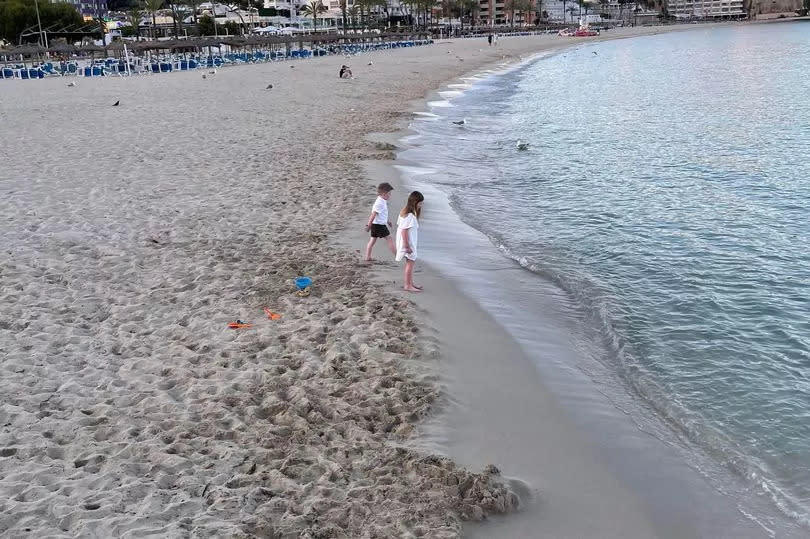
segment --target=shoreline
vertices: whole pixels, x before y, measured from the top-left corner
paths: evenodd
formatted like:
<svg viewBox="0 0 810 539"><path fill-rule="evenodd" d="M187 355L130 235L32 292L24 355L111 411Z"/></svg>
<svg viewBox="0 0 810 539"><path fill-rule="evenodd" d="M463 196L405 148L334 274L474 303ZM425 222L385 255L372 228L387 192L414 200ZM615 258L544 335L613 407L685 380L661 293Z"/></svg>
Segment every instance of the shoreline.
<svg viewBox="0 0 810 539"><path fill-rule="evenodd" d="M536 370L525 346L537 343L530 340L518 347L519 335L504 329L504 321L471 294L469 278L447 275L454 270L472 274L466 267L428 261L422 263L422 279L435 284L413 300L427 315L444 347L443 363L448 394L443 408L420 430L428 449L441 451L463 465L474 468L488 459L501 468L513 488L531 500L515 515L497 516L491 524L465 526L465 537L524 537L538 528L553 536L648 537L768 537L775 533L768 527L776 524L777 536L786 531L782 524L759 520L757 512L720 489L685 461L685 454L621 417L606 422L634 442L614 443L590 436L581 437L583 427L593 428L601 413L622 415L620 407L604 395L587 395L584 400L604 398L611 410L591 410L583 419L575 399L559 394L560 388L544 388L549 369ZM522 452L490 440L475 450L470 445L491 438L530 447L534 457L549 450L541 438L550 432L556 439L568 439L568 449L545 461L586 475L581 488L570 500L578 509L561 502L553 512L536 483L555 484L546 493L556 499L578 477L576 473L552 479L543 465L527 475L516 473L514 463L521 462L526 470L535 464ZM407 110L414 115L430 111L429 103L451 84L470 76L496 76L520 67L520 62L493 62L448 80L421 99L413 101ZM406 192L403 173L393 167L421 166L405 160L366 163L367 176L386 180ZM486 247L517 272L525 271L517 263L502 256L488 239L463 222L444 202L439 221L441 231L451 221L481 237ZM538 423L544 432L533 437L519 430L511 431L503 424L531 425L533 417L518 419L513 415L528 409L547 411ZM414 132L405 127L396 133L373 134L371 140L397 145L400 154ZM398 271L387 268L374 272L388 285L402 281ZM493 385L514 388L518 396L511 399L490 395ZM513 377L487 366L480 356L490 353L506 371L514 369ZM538 61L538 55L559 52L564 46L535 51L524 63ZM606 446L614 445L612 452L636 451L637 463L631 457L606 455ZM599 511L606 508L605 499L618 500L618 506L605 512L600 523ZM439 252L452 241L444 239L432 247ZM585 523L579 521L582 512L597 516ZM623 527L612 528L620 513ZM552 453L567 445L564 441L551 448ZM552 384L571 384L570 380L555 379ZM458 427L459 421L483 423ZM413 188L435 190L418 182ZM496 345L476 336L489 335ZM593 468L584 473L587 463L592 457ZM537 389L539 394L528 395L528 387ZM602 437L610 427L598 426ZM502 459L492 458L492 454L510 455ZM499 361L512 355L506 366ZM647 481L662 482L654 486L646 485ZM589 493L599 492L589 503ZM467 323L466 333L458 327ZM537 482L523 482L532 476ZM665 461L664 470L655 469ZM437 298L425 297L437 293Z"/></svg>

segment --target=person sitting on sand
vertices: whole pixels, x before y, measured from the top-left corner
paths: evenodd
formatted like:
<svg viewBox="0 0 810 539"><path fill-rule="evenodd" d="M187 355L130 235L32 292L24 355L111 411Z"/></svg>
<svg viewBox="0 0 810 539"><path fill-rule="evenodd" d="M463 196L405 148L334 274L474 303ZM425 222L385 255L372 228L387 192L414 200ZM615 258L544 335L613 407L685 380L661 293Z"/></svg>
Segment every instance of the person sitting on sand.
<svg viewBox="0 0 810 539"><path fill-rule="evenodd" d="M396 253L393 239L390 234L389 227L393 225L388 218L388 208L387 203L394 188L387 181L379 184L377 191L377 198L374 203L371 214L365 227L367 231L370 231L371 237L367 245L365 253L365 261L371 261L371 251L378 238L385 238L392 253Z"/></svg>
<svg viewBox="0 0 810 539"><path fill-rule="evenodd" d="M413 272L417 258L418 220L421 214L421 207L425 197L418 191L413 191L409 196L406 205L400 212L397 223L398 228L396 244L396 260L400 261L405 257L404 280L404 290L411 292L420 292L423 288L413 283Z"/></svg>
<svg viewBox="0 0 810 539"><path fill-rule="evenodd" d="M339 77L342 78L350 78L352 77L352 73L350 68L346 65L342 65L339 73Z"/></svg>

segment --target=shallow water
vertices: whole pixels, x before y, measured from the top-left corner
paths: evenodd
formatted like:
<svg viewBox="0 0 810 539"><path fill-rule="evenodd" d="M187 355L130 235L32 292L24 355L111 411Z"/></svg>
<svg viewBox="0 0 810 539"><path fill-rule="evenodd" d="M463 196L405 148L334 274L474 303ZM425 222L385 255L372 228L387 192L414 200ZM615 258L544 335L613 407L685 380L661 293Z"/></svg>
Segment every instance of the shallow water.
<svg viewBox="0 0 810 539"><path fill-rule="evenodd" d="M575 348L618 376L625 389L673 430L671 434L746 484L755 496L771 499L791 518L807 524L810 513L810 259L809 185L810 111L805 104L810 86L810 23L800 22L693 31L579 46L500 75L449 88L428 106L437 117L423 117L413 123L415 146L401 156L422 166L403 173L444 190L461 219L489 236L505 254L559 289L572 324ZM516 149L517 140L530 143L527 151ZM463 127L450 123L466 117Z"/></svg>

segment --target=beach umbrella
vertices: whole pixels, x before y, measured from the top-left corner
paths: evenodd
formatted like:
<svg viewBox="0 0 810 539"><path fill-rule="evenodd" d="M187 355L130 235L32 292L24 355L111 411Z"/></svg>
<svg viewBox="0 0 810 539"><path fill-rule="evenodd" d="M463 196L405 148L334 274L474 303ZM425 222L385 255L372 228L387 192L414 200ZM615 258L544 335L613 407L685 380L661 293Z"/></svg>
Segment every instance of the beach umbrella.
<svg viewBox="0 0 810 539"><path fill-rule="evenodd" d="M223 44L228 45L232 47L242 47L246 45L245 39L232 37L233 38L226 38L219 41Z"/></svg>
<svg viewBox="0 0 810 539"><path fill-rule="evenodd" d="M63 54L72 54L76 52L76 47L71 44L67 43L56 43L51 45L48 49L49 52Z"/></svg>
<svg viewBox="0 0 810 539"><path fill-rule="evenodd" d="M195 40L173 40L170 44L169 48L174 51L179 50L183 50L194 49L198 47Z"/></svg>
<svg viewBox="0 0 810 539"><path fill-rule="evenodd" d="M151 41L140 41L133 44L131 48L138 51L143 51L158 48L156 45L157 42Z"/></svg>
<svg viewBox="0 0 810 539"><path fill-rule="evenodd" d="M122 40L117 40L112 42L106 46L106 50L111 51L123 51L125 45L129 49L133 49L134 42L129 42Z"/></svg>
<svg viewBox="0 0 810 539"><path fill-rule="evenodd" d="M200 48L206 47L219 46L219 40L211 38L203 38L195 41Z"/></svg>
<svg viewBox="0 0 810 539"><path fill-rule="evenodd" d="M82 52L88 52L92 53L105 51L105 48L91 43L83 44L77 49Z"/></svg>
<svg viewBox="0 0 810 539"><path fill-rule="evenodd" d="M45 48L38 44L26 44L14 48L9 53L15 56L19 56L24 66L27 65L26 64L23 58L25 56L30 56L39 55L45 52Z"/></svg>
<svg viewBox="0 0 810 539"><path fill-rule="evenodd" d="M84 44L78 48L79 51L87 53L88 51L90 54L91 68L94 64L95 52L105 52L104 48L94 44L88 43L89 44Z"/></svg>
<svg viewBox="0 0 810 539"><path fill-rule="evenodd" d="M17 55L30 56L46 52L45 48L38 44L27 44L16 47L11 50L11 54Z"/></svg>

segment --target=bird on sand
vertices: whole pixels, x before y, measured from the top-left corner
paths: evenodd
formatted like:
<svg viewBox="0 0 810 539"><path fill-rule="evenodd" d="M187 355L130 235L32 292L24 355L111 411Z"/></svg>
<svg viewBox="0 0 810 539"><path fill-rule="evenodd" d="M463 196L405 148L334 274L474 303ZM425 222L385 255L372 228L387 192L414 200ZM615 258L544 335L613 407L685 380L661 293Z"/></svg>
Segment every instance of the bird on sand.
<svg viewBox="0 0 810 539"><path fill-rule="evenodd" d="M121 101L117 101L111 106L119 106L120 102Z"/></svg>
<svg viewBox="0 0 810 539"><path fill-rule="evenodd" d="M593 54L598 56L598 53L596 51L592 51L592 55Z"/></svg>
<svg viewBox="0 0 810 539"><path fill-rule="evenodd" d="M267 89L271 89L273 88L273 84L269 84L266 88Z"/></svg>
<svg viewBox="0 0 810 539"><path fill-rule="evenodd" d="M76 82L71 82L67 84L67 87L74 87L76 86Z"/></svg>
<svg viewBox="0 0 810 539"><path fill-rule="evenodd" d="M529 147L529 143L518 140L516 146L517 150L522 151L526 151Z"/></svg>
<svg viewBox="0 0 810 539"><path fill-rule="evenodd" d="M452 122L453 124L461 126L466 124L466 118L463 119L459 121L454 121Z"/></svg>
<svg viewBox="0 0 810 539"><path fill-rule="evenodd" d="M372 60L371 62L370 60L367 65L370 66L374 65L373 64Z"/></svg>

